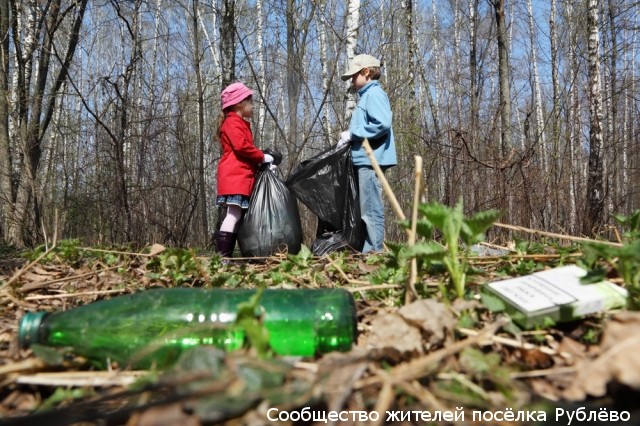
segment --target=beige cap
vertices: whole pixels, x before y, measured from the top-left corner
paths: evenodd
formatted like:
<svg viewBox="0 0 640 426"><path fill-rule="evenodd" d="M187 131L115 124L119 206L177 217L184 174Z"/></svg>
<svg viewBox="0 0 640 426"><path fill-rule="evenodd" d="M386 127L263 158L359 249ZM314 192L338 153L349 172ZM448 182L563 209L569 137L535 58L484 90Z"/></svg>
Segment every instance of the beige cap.
<svg viewBox="0 0 640 426"><path fill-rule="evenodd" d="M381 65L380 61L374 57L370 55L365 54L361 54L354 57L348 70L342 75L341 80L345 81L349 80L353 75L361 71L362 69L370 67L380 67Z"/></svg>

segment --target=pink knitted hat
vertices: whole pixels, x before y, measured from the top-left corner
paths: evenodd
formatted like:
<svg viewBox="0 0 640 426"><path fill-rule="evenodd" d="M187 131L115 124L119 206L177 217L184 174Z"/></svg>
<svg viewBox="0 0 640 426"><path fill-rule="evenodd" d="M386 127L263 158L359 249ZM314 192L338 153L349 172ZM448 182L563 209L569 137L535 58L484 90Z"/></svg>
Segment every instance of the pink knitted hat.
<svg viewBox="0 0 640 426"><path fill-rule="evenodd" d="M228 107L239 103L253 94L252 90L251 90L241 83L237 82L230 85L223 90L221 94L221 101L223 110Z"/></svg>

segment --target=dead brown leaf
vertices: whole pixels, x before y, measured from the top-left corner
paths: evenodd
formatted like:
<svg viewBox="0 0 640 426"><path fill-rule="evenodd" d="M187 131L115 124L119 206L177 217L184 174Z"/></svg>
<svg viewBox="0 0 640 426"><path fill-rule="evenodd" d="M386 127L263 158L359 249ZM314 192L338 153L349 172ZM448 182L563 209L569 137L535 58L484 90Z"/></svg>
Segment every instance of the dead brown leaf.
<svg viewBox="0 0 640 426"><path fill-rule="evenodd" d="M429 349L442 345L446 337L451 334L456 324L456 319L449 309L442 303L432 299L421 299L399 309L398 313L408 322L419 327L422 331Z"/></svg>
<svg viewBox="0 0 640 426"><path fill-rule="evenodd" d="M371 322L371 329L366 342L366 349L381 349L391 347L400 352L409 352L424 353L421 334L418 328L411 326L401 317L398 314L392 313L382 314L373 318Z"/></svg>
<svg viewBox="0 0 640 426"><path fill-rule="evenodd" d="M326 397L328 410L341 411L344 407L352 392L353 386L356 381L360 379L367 369L367 363L364 359L365 351L359 350L355 350L355 355L350 362L343 362L336 359L336 357L327 357L326 361L319 363L320 371L325 371L329 372L327 377L323 383L324 393ZM350 354L343 357L348 361ZM333 359L336 363L329 362Z"/></svg>
<svg viewBox="0 0 640 426"><path fill-rule="evenodd" d="M601 347L602 353L594 360L584 360L576 365L578 373L572 385L564 393L564 397L570 400L577 401L584 400L587 396L602 397L607 393L607 384L612 380L635 389L640 389L640 358L638 354L640 350L640 312L623 312L612 317L606 325L603 334Z"/></svg>
<svg viewBox="0 0 640 426"><path fill-rule="evenodd" d="M151 256L155 256L159 254L164 251L165 251L166 247L160 244L153 244L151 248L150 249L149 255Z"/></svg>
<svg viewBox="0 0 640 426"><path fill-rule="evenodd" d="M137 422L129 422L128 424L140 426L171 426L175 425L192 426L199 426L201 423L197 416L187 414L182 403L174 403L168 405L160 406L151 408L145 411L138 417Z"/></svg>
<svg viewBox="0 0 640 426"><path fill-rule="evenodd" d="M531 350L523 349L517 349L516 352L522 364L528 369L534 370L535 369L545 369L549 368L554 364L553 359L549 354L547 354L536 348Z"/></svg>

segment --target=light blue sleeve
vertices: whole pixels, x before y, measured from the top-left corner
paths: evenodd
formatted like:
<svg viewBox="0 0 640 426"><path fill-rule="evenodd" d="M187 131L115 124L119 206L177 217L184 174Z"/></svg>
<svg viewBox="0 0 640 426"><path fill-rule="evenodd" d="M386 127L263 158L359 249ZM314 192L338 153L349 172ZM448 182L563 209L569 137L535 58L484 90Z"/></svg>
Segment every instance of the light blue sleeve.
<svg viewBox="0 0 640 426"><path fill-rule="evenodd" d="M388 99L385 93L381 90L375 90L368 93L360 100L354 113L354 116L350 124L350 131L352 135L352 139L356 141L361 141L365 138L370 139L375 139L383 136L388 133L392 126L392 113Z"/></svg>

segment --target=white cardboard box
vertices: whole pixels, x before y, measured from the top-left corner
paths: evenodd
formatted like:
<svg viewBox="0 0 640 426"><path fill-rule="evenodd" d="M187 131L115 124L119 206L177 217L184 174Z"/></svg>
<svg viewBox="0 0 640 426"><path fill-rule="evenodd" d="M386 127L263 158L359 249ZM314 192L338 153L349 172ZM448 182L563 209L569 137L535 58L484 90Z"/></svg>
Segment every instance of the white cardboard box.
<svg viewBox="0 0 640 426"><path fill-rule="evenodd" d="M526 328L530 328L544 323L545 318L558 322L574 320L589 314L625 306L628 293L625 289L608 281L603 281L591 284L582 284L579 279L586 275L586 271L578 266L572 265L547 270L529 275L490 283L485 286L508 304L513 318L518 324Z"/></svg>

